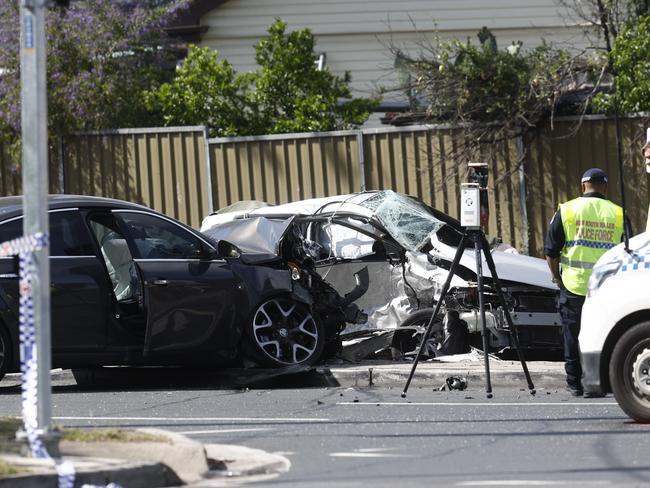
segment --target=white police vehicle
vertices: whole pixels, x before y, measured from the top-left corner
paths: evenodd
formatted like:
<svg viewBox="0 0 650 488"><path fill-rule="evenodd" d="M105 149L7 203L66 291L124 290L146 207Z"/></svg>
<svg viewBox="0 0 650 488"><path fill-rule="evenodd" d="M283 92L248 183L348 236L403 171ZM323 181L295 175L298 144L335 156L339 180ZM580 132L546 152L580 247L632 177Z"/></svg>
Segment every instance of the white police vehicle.
<svg viewBox="0 0 650 488"><path fill-rule="evenodd" d="M646 232L629 239L629 253L623 243L607 251L595 265L589 282L587 298L584 305L579 339L584 373L583 386L587 394L597 394L613 392L622 409L637 422L650 423L650 232Z"/></svg>

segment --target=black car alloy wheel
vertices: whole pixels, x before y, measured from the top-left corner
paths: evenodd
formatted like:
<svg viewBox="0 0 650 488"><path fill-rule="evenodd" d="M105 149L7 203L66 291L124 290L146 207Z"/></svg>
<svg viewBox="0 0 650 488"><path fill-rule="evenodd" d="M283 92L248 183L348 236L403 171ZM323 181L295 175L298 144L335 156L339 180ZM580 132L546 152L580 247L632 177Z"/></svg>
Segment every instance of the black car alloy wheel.
<svg viewBox="0 0 650 488"><path fill-rule="evenodd" d="M268 299L260 304L252 315L249 326L249 332L255 357L261 362L267 365L277 367L298 364L312 364L318 360L324 347L324 336L322 327L306 305L287 297L280 296Z"/></svg>

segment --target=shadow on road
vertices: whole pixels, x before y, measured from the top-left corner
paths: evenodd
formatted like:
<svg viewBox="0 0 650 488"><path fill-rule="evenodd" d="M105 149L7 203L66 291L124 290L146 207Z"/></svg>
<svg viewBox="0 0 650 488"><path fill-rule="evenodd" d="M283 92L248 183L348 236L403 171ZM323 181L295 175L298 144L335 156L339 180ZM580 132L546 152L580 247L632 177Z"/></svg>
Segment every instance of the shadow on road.
<svg viewBox="0 0 650 488"><path fill-rule="evenodd" d="M52 376L52 392L79 391L83 390L102 391L147 390L172 389L176 390L191 389L286 389L334 387L340 386L336 379L326 370L318 370L309 366L290 366L285 368L271 369L243 368L222 368L212 371L201 368L111 367L86 369L70 371L66 370ZM20 393L20 381L17 376L0 381L0 395Z"/></svg>

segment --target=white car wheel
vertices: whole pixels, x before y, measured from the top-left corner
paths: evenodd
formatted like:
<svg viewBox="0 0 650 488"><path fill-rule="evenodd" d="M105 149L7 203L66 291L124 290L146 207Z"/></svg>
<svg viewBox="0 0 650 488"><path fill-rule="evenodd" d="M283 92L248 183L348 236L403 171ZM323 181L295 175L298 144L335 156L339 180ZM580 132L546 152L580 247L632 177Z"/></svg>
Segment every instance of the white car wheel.
<svg viewBox="0 0 650 488"><path fill-rule="evenodd" d="M650 322L644 322L631 328L622 335L614 348L609 368L610 380L613 392L622 409L632 418L638 422L645 423L650 423Z"/></svg>

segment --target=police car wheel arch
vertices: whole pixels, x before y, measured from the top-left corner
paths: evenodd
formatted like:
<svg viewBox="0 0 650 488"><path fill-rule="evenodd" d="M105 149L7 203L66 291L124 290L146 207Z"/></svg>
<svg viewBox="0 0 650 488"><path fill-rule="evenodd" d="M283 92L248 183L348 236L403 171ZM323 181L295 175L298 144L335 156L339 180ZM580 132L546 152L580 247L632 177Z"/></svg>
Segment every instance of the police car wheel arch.
<svg viewBox="0 0 650 488"><path fill-rule="evenodd" d="M623 334L614 348L609 367L610 382L615 396L622 409L632 418L639 422L650 423L650 320L635 325Z"/></svg>

